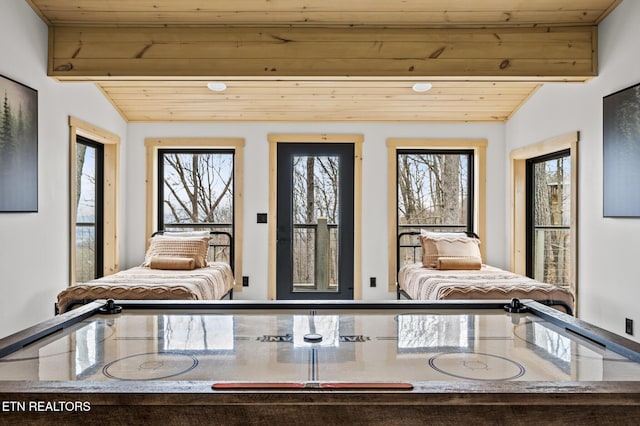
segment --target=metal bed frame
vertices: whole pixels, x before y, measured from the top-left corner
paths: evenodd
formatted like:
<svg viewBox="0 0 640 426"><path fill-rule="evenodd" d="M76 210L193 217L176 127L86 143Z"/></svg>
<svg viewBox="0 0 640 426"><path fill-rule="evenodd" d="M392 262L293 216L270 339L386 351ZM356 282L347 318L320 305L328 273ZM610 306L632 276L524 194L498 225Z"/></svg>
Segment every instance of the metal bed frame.
<svg viewBox="0 0 640 426"><path fill-rule="evenodd" d="M223 247L229 247L229 263L232 273L235 273L235 256L234 239L231 233L227 231L209 231L210 236L221 235L228 238L228 244L222 244L210 243L209 247L213 249L213 260L215 261L216 248ZM65 313L69 311L76 306L80 305L84 305L94 301L96 299L74 299L67 305ZM222 297L223 299L228 296L229 300L233 300L233 287ZM54 311L56 315L65 312L60 312L56 301L54 304ZM164 231L160 230L153 233L151 237L158 235L163 235Z"/></svg>

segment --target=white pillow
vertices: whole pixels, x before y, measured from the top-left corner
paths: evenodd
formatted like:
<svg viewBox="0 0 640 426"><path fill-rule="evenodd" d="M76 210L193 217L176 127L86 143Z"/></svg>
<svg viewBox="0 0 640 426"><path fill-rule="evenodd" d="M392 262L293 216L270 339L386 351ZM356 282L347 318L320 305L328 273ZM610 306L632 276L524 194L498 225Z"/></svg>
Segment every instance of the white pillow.
<svg viewBox="0 0 640 426"><path fill-rule="evenodd" d="M195 263L195 267L199 268L207 266L207 257L209 246L209 236L203 237L173 237L161 235L156 235L150 239L150 244L145 256L145 260L142 266L149 267L152 256L179 257L193 258Z"/></svg>
<svg viewBox="0 0 640 426"><path fill-rule="evenodd" d="M479 239L467 236L466 233L449 233L421 232L419 237L422 249L422 262L424 267L431 268L437 268L439 257L446 257L470 258L481 262L481 256L479 248L480 243Z"/></svg>

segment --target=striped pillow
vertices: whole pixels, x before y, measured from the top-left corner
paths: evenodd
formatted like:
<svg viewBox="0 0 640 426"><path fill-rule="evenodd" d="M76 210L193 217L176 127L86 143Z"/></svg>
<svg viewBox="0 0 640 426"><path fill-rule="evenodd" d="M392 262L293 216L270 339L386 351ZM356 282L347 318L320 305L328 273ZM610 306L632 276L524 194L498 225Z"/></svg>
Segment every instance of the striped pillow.
<svg viewBox="0 0 640 426"><path fill-rule="evenodd" d="M422 249L422 256L423 266L427 268L438 268L438 259L442 257L446 257L467 258L475 262L481 262L481 254L479 248L480 241L476 238L470 237L463 233L440 233L422 232L419 237Z"/></svg>
<svg viewBox="0 0 640 426"><path fill-rule="evenodd" d="M173 237L161 235L156 235L150 239L150 244L145 256L145 260L142 266L149 267L153 256L193 258L196 268L207 267L207 256L210 237Z"/></svg>

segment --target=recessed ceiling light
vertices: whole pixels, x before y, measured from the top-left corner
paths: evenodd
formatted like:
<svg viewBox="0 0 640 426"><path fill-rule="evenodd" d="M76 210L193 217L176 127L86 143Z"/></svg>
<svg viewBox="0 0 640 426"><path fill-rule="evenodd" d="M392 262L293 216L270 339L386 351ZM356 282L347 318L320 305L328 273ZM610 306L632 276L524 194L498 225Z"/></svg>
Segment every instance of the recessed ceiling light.
<svg viewBox="0 0 640 426"><path fill-rule="evenodd" d="M430 83L415 83L412 88L416 92L424 92L428 91L432 88L432 84Z"/></svg>
<svg viewBox="0 0 640 426"><path fill-rule="evenodd" d="M227 87L225 83L221 82L211 82L207 84L207 86L208 88L213 91L220 92L225 91Z"/></svg>

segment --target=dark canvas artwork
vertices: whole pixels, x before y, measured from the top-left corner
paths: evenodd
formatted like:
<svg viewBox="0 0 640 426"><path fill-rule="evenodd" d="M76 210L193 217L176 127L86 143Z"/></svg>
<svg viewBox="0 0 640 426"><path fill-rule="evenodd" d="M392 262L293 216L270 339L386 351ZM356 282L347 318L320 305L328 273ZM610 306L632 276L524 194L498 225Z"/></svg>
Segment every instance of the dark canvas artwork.
<svg viewBox="0 0 640 426"><path fill-rule="evenodd" d="M640 217L640 84L631 87L604 97L603 102L603 167L604 217Z"/></svg>
<svg viewBox="0 0 640 426"><path fill-rule="evenodd" d="M37 91L10 79L0 76L0 212L36 212L38 208L38 169L37 156L38 136L37 132L38 120Z"/></svg>

